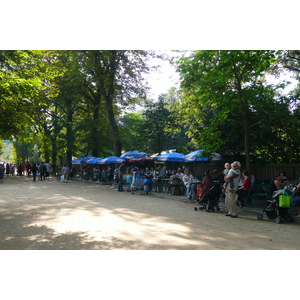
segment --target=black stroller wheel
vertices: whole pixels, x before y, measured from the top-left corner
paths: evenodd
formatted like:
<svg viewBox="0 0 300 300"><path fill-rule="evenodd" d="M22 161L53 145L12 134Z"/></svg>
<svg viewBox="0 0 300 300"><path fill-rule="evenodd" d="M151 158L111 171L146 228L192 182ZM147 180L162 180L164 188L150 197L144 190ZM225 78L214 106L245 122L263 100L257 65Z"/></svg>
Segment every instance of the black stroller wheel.
<svg viewBox="0 0 300 300"><path fill-rule="evenodd" d="M194 210L197 211L198 211L198 207L194 207Z"/></svg>
<svg viewBox="0 0 300 300"><path fill-rule="evenodd" d="M258 214L257 217L258 220L263 220L263 214Z"/></svg>

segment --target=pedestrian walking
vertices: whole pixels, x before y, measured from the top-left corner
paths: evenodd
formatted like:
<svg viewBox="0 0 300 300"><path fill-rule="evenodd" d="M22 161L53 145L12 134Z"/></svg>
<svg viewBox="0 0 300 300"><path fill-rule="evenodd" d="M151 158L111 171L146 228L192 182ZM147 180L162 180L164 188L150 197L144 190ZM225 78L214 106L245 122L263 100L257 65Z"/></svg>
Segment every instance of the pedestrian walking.
<svg viewBox="0 0 300 300"><path fill-rule="evenodd" d="M40 176L42 182L44 180L45 181L47 169L44 163L42 161L40 168Z"/></svg>
<svg viewBox="0 0 300 300"><path fill-rule="evenodd" d="M119 167L118 170L119 168L119 175L118 190L119 192L124 191L123 188L123 177L126 173L126 169L125 162L124 160Z"/></svg>
<svg viewBox="0 0 300 300"><path fill-rule="evenodd" d="M67 183L69 178L70 170L67 164L64 164L64 167L62 169L62 173L64 176L64 182Z"/></svg>
<svg viewBox="0 0 300 300"><path fill-rule="evenodd" d="M33 178L33 182L37 181L36 180L37 172L38 172L38 168L35 162L31 167L31 170Z"/></svg>

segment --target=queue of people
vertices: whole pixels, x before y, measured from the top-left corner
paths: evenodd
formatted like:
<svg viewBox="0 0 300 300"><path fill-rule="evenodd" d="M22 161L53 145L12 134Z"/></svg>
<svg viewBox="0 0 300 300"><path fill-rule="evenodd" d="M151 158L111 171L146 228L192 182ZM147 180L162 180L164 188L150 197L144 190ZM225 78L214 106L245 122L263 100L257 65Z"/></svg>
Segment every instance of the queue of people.
<svg viewBox="0 0 300 300"><path fill-rule="evenodd" d="M79 171L82 179L95 179L98 184L100 181L107 182L113 182L111 187L118 187L118 191L124 191L124 184L129 191L133 183L134 179L134 174L138 172L147 176L147 180L158 179L150 184L150 191L159 181L159 176L168 179L167 186L168 194L179 195L185 194L189 203L195 190L195 179L191 173L190 169L183 166L176 170L166 169L165 167L160 171L153 168L138 169L137 167L126 167L125 161L118 168L114 169L109 166L80 166L80 171L73 165L70 170L66 163L62 169L63 178L66 183L70 177L74 177ZM244 197L250 194L254 179L247 170L240 171L241 166L240 162L235 161L231 164L225 162L223 173L223 191L225 194L225 204L228 211L226 216L233 218L238 218L237 208L243 208L244 204ZM14 176L17 170L17 176L32 175L33 181L39 180L44 181L49 180L50 173L53 171L54 166L47 162L35 163L32 164L28 163L20 163L17 165L8 163L0 165L0 182L3 182L4 176ZM271 182L268 190L270 197L276 191L282 188L289 183L286 173L282 171L277 173ZM210 170L206 170L201 184L208 189L212 186L214 179L220 175L217 170L210 172ZM300 182L295 188L294 195L291 204L299 214L295 217L300 217Z"/></svg>

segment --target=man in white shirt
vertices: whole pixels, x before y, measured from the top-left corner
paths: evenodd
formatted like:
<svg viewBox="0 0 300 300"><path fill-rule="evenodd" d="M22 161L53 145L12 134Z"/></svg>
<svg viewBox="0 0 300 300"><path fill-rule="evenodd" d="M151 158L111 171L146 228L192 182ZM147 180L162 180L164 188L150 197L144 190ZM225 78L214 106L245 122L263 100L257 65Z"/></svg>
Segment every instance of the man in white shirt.
<svg viewBox="0 0 300 300"><path fill-rule="evenodd" d="M227 185L225 193L225 203L228 209L228 213L224 216L228 216L232 218L236 218L238 217L237 212L237 208L235 198L238 188L240 180L240 170L239 172L240 166L240 162L236 161L231 164L231 168L228 173L228 175L224 177L227 179L233 178L233 188L228 185Z"/></svg>

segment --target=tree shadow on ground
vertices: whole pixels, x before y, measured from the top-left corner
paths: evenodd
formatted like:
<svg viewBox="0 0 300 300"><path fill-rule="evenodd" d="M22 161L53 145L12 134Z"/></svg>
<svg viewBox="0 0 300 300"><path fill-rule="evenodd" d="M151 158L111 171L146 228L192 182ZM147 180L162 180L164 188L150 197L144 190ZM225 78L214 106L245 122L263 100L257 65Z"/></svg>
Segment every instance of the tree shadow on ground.
<svg viewBox="0 0 300 300"><path fill-rule="evenodd" d="M250 216L233 220L225 219L223 213L215 213L195 212L192 206L177 201L148 196L134 195L126 192L120 193L105 186L76 182L64 185L57 181L35 185L29 184L28 179L15 180L11 188L18 188L22 190L14 199L7 197L0 202L0 218L1 236L0 249L55 250L100 250L123 249L178 249L282 249L284 240L280 239L266 246L265 242L270 240L269 235L275 230L284 233L294 227L271 228L270 223L266 223L264 231L258 229L260 226L259 222ZM257 230L248 228L249 222L257 222Z"/></svg>

